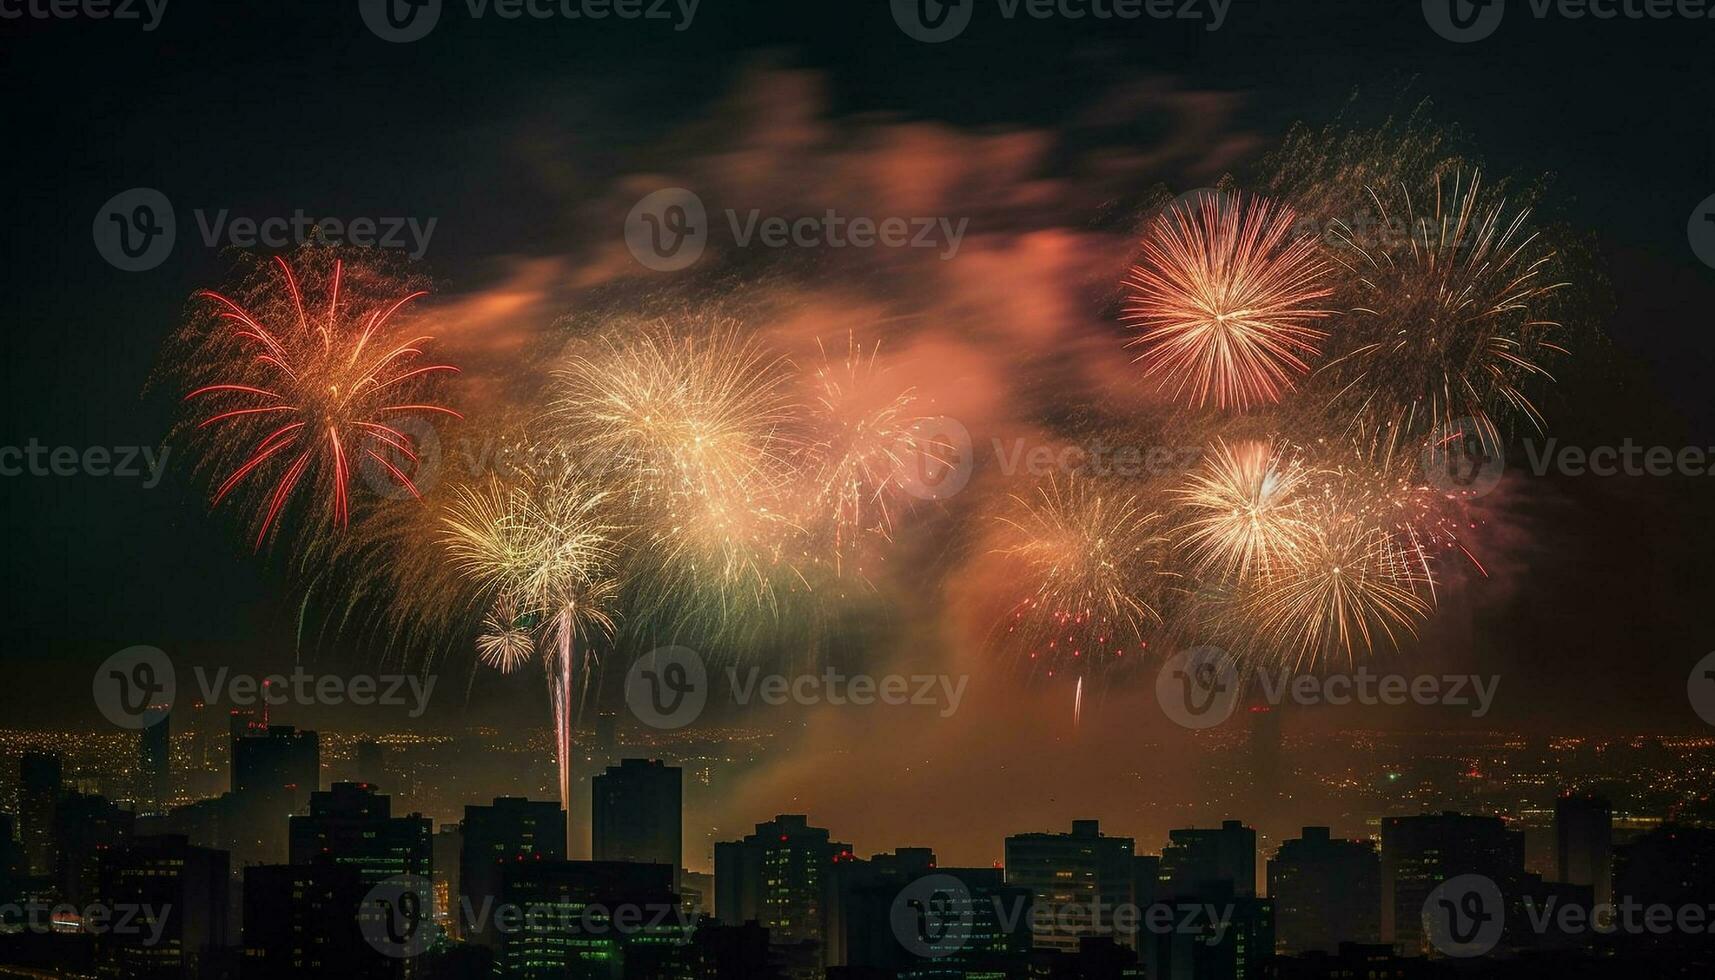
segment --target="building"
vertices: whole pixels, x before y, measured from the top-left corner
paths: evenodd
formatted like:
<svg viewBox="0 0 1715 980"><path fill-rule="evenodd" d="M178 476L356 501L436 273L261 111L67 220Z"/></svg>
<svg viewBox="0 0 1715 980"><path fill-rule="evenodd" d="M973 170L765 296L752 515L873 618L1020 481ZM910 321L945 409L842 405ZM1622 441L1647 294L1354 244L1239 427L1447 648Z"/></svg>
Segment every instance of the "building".
<svg viewBox="0 0 1715 980"><path fill-rule="evenodd" d="M1139 954L1146 976L1185 980L1257 980L1265 975L1276 946L1272 900L1239 893L1230 881L1206 881L1195 895L1177 895L1158 899L1157 905L1169 905L1173 914L1159 926L1147 924L1137 933Z"/></svg>
<svg viewBox="0 0 1715 980"><path fill-rule="evenodd" d="M231 718L235 735L231 742L232 790L228 818L234 858L240 865L252 863L280 863L288 858L287 817L305 812L312 793L319 789L320 771L319 739L314 731L300 731L291 726L257 725L236 711Z"/></svg>
<svg viewBox="0 0 1715 980"><path fill-rule="evenodd" d="M1021 971L1032 948L1031 915L1033 896L1029 888L1007 884L1002 870L987 868L935 868L933 864L908 871L873 860L869 862L843 861L837 866L854 871L840 889L840 943L844 958L830 969L847 968L857 976L867 971L902 975L916 968L999 976ZM925 904L916 906L918 928L912 949L903 945L896 930L895 907L908 888L919 891L907 900Z"/></svg>
<svg viewBox="0 0 1715 980"><path fill-rule="evenodd" d="M171 768L170 713L164 714L158 721L142 730L139 741L139 784L137 788L137 809L143 812L156 813L165 811L171 799Z"/></svg>
<svg viewBox="0 0 1715 980"><path fill-rule="evenodd" d="M1299 839L1285 841L1267 866L1268 894L1274 905L1276 953L1289 956L1314 951L1336 953L1344 944L1378 944L1381 930L1381 877L1379 853L1371 841L1333 839L1327 827L1305 827Z"/></svg>
<svg viewBox="0 0 1715 980"><path fill-rule="evenodd" d="M55 843L56 863L55 884L62 900L81 910L96 900L100 878L101 860L105 854L130 840L135 830L135 815L102 796L72 792L61 796L55 811Z"/></svg>
<svg viewBox="0 0 1715 980"><path fill-rule="evenodd" d="M55 813L62 786L61 762L56 754L29 752L22 754L19 767L19 831L30 875L42 876L54 875L57 864L54 842Z"/></svg>
<svg viewBox="0 0 1715 980"><path fill-rule="evenodd" d="M738 841L717 843L715 849L716 917L724 923L737 926L754 920L769 932L771 945L788 961L787 972L797 976L811 976L820 971L827 927L826 912L832 897L834 859L851 854L851 845L832 841L828 830L810 826L805 815L778 815L770 822L757 824L753 833Z"/></svg>
<svg viewBox="0 0 1715 980"><path fill-rule="evenodd" d="M1005 838L1005 883L1031 892L1033 908L1032 927L1036 946L1076 953L1081 936L1114 934L1112 912L1118 905L1135 903L1134 842L1132 838L1103 836L1097 820L1074 820L1070 834L1030 833Z"/></svg>
<svg viewBox="0 0 1715 980"><path fill-rule="evenodd" d="M605 980L624 975L629 964L633 975L644 973L632 959L655 963L666 961L689 937L678 916L678 897L671 891L672 867L660 864L554 860L517 862L502 869L498 908L521 912L496 922L495 976L525 980Z"/></svg>
<svg viewBox="0 0 1715 980"><path fill-rule="evenodd" d="M1163 849L1160 867L1162 893L1169 896L1191 896L1206 892L1211 884L1229 884L1234 894L1240 896L1254 896L1256 883L1256 835L1254 829L1245 826L1239 820L1225 820L1219 829L1188 828L1169 831L1170 843Z"/></svg>
<svg viewBox="0 0 1715 980"><path fill-rule="evenodd" d="M1555 805L1556 878L1559 882L1591 887L1596 903L1609 903L1613 896L1613 834L1612 807L1606 799L1596 795L1583 794L1562 796Z"/></svg>
<svg viewBox="0 0 1715 980"><path fill-rule="evenodd" d="M1382 887L1382 938L1409 956L1430 953L1423 927L1422 911L1430 892L1446 880L1465 874L1483 875L1495 882L1503 895L1523 895L1524 842L1522 833L1510 831L1500 818L1449 813L1385 818L1382 823L1381 865Z"/></svg>
<svg viewBox="0 0 1715 980"><path fill-rule="evenodd" d="M101 862L99 896L114 920L97 938L99 972L103 977L196 980L225 959L221 954L229 944L229 857L227 852L192 846L182 836L134 837L127 845L105 852Z"/></svg>
<svg viewBox="0 0 1715 980"><path fill-rule="evenodd" d="M420 815L392 817L389 797L378 793L372 785L360 783L335 783L330 790L311 794L308 814L289 817L289 863L300 866L325 859L335 864L354 866L367 887L400 875L431 876L433 849L431 820Z"/></svg>
<svg viewBox="0 0 1715 980"><path fill-rule="evenodd" d="M462 826L455 824L444 824L433 837L431 862L436 921L455 939L462 939L461 921L463 917L457 913L460 893L460 859L464 840Z"/></svg>
<svg viewBox="0 0 1715 980"><path fill-rule="evenodd" d="M626 759L592 779L592 832L593 854L595 861L621 861L664 864L674 869L673 891L677 892L682 859L682 773L679 768L667 766L658 760Z"/></svg>
<svg viewBox="0 0 1715 980"><path fill-rule="evenodd" d="M370 886L363 882L358 867L321 860L312 864L254 865L243 869L243 976L247 979L276 980L317 975L380 979L390 975L390 965L366 941L360 928L360 908Z"/></svg>
<svg viewBox="0 0 1715 980"><path fill-rule="evenodd" d="M521 798L496 798L490 806L467 805L462 823L462 845L460 850L457 895L460 906L453 914L464 919L458 924L465 940L494 948L499 940L489 913L500 899L503 869L524 862L564 861L566 857L566 816L557 801L532 801Z"/></svg>

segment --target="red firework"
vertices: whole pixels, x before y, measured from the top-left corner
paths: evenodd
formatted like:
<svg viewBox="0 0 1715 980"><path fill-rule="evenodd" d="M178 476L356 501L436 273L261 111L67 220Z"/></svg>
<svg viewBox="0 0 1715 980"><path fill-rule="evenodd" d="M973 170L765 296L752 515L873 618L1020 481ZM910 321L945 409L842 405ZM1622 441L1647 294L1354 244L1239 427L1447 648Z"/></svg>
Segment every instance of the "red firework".
<svg viewBox="0 0 1715 980"><path fill-rule="evenodd" d="M219 435L215 465L231 468L212 493L215 506L240 487L257 493L260 523L254 545L259 550L293 492L320 493L334 525L349 525L351 465L371 460L388 481L417 498L420 490L387 452L415 465L417 441L390 422L413 415L435 412L462 418L455 410L434 403L429 389L436 375L459 370L451 365L418 363L432 337L420 334L401 341L388 335L393 316L426 291L386 292L375 286L342 289L344 262L336 258L320 289L305 290L286 261L275 256L278 283L247 303L207 289L195 294L212 302L221 329L212 346L211 381L183 396L206 411L196 429L215 427Z"/></svg>

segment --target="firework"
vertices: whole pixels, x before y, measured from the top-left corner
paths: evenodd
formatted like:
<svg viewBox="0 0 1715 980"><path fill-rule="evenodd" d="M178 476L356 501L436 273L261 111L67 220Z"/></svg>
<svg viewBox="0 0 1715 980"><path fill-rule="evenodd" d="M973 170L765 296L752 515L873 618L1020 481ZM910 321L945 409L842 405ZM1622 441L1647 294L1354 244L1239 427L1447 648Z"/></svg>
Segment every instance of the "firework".
<svg viewBox="0 0 1715 980"><path fill-rule="evenodd" d="M1146 377L1156 378L1171 389L1172 396L1196 408L1208 404L1240 410L1278 402L1308 370L1326 333L1313 325L1329 313L1312 305L1331 291L1321 283L1327 268L1312 237L1294 234L1294 211L1265 199L1203 195L1196 205L1177 204L1153 222L1143 244L1143 256L1126 281L1132 292L1124 318L1142 332L1127 345L1140 347Z"/></svg>
<svg viewBox="0 0 1715 980"><path fill-rule="evenodd" d="M209 303L219 329L188 359L202 383L183 397L199 409L194 428L210 432L213 440L206 460L222 472L211 498L216 506L230 495L245 493L255 498L256 549L265 544L283 511L299 497L341 529L350 522L352 469L366 466L401 492L417 497L420 491L396 461L415 464L417 440L403 427L405 420L434 414L459 415L433 399L433 383L438 376L458 371L454 366L421 361L431 336L395 334L394 321L404 307L426 294L420 290L402 292L373 275L349 275L343 261L306 253L296 272L284 259L275 257L273 283L259 283L244 299L205 289L196 295Z"/></svg>
<svg viewBox="0 0 1715 980"><path fill-rule="evenodd" d="M587 640L594 635L611 636L615 627L609 611L618 591L612 572L616 562L618 529L604 519L608 493L562 475L509 486L493 481L479 488L460 487L443 525L447 551L464 575L494 593L495 606L478 646L481 656L505 670L533 649L540 652L553 708L559 788L563 807L571 813L571 733L582 694L599 661Z"/></svg>
<svg viewBox="0 0 1715 980"><path fill-rule="evenodd" d="M1323 368L1338 401L1359 419L1415 436L1453 427L1461 417L1471 419L1482 439L1499 442L1497 415L1516 412L1540 430L1543 418L1524 390L1528 379L1550 377L1539 361L1547 353L1565 353L1549 339L1560 326L1544 313L1553 294L1566 285L1549 274L1555 254L1528 225L1528 208L1509 212L1505 201L1485 192L1479 173L1460 173L1435 180L1432 206L1424 211L1403 186L1393 195L1369 191L1381 221L1365 234L1338 220L1331 225L1336 260L1352 279L1351 311L1341 331L1338 349Z"/></svg>
<svg viewBox="0 0 1715 980"><path fill-rule="evenodd" d="M924 433L925 418L915 411L915 390L889 387L876 363L879 345L866 351L848 334L844 358L830 358L818 341L823 360L814 377L814 397L810 403L811 432L804 442L803 469L811 490L803 496L804 515L797 523L807 528L826 528L836 576L841 574L851 552L867 537L890 538L904 474L919 471L943 459L945 447Z"/></svg>
<svg viewBox="0 0 1715 980"><path fill-rule="evenodd" d="M1027 654L1033 671L1071 670L1080 676L1112 667L1130 655L1134 660L1147 644L1146 633L1161 622L1156 598L1166 573L1161 565L1166 539L1160 532L1162 516L1133 495L1076 475L1063 480L1052 479L1029 498L1011 497L1014 513L998 518L1005 541L997 551L1007 558L1020 591L1005 618L1005 634Z"/></svg>
<svg viewBox="0 0 1715 980"><path fill-rule="evenodd" d="M653 620L703 612L722 625L755 610L773 610L778 580L796 576L786 551L798 528L787 515L792 444L783 428L791 409L783 397L786 364L729 323L658 326L627 334L609 333L568 358L556 372L557 393L549 418L575 456L589 460L616 498L635 516L646 542L635 554L649 567L638 575L637 601Z"/></svg>
<svg viewBox="0 0 1715 980"><path fill-rule="evenodd" d="M1311 473L1294 449L1280 442L1248 442L1231 445L1218 439L1211 453L1176 494L1189 513L1180 528L1193 568L1200 574L1231 582L1246 582L1267 572L1304 544L1309 531L1302 496Z"/></svg>

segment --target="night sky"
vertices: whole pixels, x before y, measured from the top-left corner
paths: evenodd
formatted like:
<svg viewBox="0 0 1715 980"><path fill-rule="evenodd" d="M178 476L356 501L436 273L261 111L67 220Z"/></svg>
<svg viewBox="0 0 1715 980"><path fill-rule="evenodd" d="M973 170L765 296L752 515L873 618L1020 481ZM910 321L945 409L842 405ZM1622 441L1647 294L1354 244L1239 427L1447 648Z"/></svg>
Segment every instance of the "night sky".
<svg viewBox="0 0 1715 980"><path fill-rule="evenodd" d="M1367 118L1425 99L1498 173L1552 174L1550 197L1570 225L1591 232L1612 299L1604 338L1586 343L1545 402L1553 433L1567 443L1715 446L1715 402L1708 397L1715 274L1689 248L1686 221L1715 185L1707 22L1534 20L1520 3L1491 39L1459 46L1435 35L1415 3L1234 3L1221 30L1165 22L1005 21L983 5L962 38L932 46L905 37L882 1L772 4L704 0L687 31L663 22L471 19L462 3L449 3L432 35L411 44L383 43L362 25L356 3L274 4L172 0L159 27L81 20L2 20L7 219L0 227L7 385L1 445L158 445L171 429L176 391L150 381L172 365L164 344L182 321L192 291L229 275L234 256L200 242L193 213L435 216L438 224L421 263L444 310L467 311L486 326L462 337L478 382L494 383L493 357L516 336L540 340L560 316L613 300L613 291L668 289L639 268L616 268L624 206L652 188L741 170L807 129L861 172L870 134L936 134L924 154L938 164L964 146L1047 145L1022 177L1003 154L966 160L943 201L1043 181L1057 188L1049 216L1016 217L1004 203L971 204L972 233L1041 248L1043 229L1112 232L1149 187L1188 188L1247 173L1295 120L1322 126L1347 107ZM1711 648L1709 478L1542 478L1513 474L1506 496L1510 531L1495 582L1445 609L1410 656L1412 669L1498 672L1508 692L1492 722L1551 733L1691 729L1700 725L1684 699L1685 671ZM187 660L265 670L337 658L359 662L376 651L298 647L296 604L280 566L252 555L234 523L208 510L175 445L159 487L119 478L2 478L5 575L0 716L6 724L93 725L88 671L118 648L151 643ZM178 211L178 244L159 268L130 274L109 266L92 246L91 219L110 196L137 185L161 189ZM481 681L468 702L442 701L424 724L459 724L539 702L539 685ZM922 632L890 641L875 660L914 666L967 660L918 608L903 618ZM971 725L1064 704L996 685L1000 708L978 712ZM1104 297L1095 282L1119 269L1120 255L1090 267L1075 318L1099 318ZM523 280L535 290L513 315L477 316ZM873 270L855 270L839 281L859 289ZM738 180L726 185L732 206L747 206ZM746 124L779 136L745 142ZM939 560L921 543L910 561Z"/></svg>

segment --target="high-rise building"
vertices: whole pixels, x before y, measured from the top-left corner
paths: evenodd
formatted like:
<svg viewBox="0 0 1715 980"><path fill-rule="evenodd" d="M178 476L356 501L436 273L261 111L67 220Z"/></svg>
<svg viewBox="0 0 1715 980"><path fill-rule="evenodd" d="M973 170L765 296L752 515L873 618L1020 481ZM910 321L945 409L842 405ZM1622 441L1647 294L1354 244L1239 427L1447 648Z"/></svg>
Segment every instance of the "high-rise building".
<svg viewBox="0 0 1715 980"><path fill-rule="evenodd" d="M1185 897L1205 893L1211 884L1230 883L1234 895L1254 897L1256 884L1256 835L1254 829L1245 826L1239 820L1225 820L1219 829L1186 828L1169 831L1170 842L1163 850L1160 869L1163 893L1170 896Z"/></svg>
<svg viewBox="0 0 1715 980"><path fill-rule="evenodd" d="M320 861L308 864L278 865L253 865L243 869L243 975L246 979L279 980L308 976L332 976L381 980L392 975L396 961L387 961L366 942L360 926L360 909L369 889L356 866Z"/></svg>
<svg viewBox="0 0 1715 980"><path fill-rule="evenodd" d="M1327 827L1305 827L1300 838L1284 842L1267 866L1268 894L1274 905L1276 952L1286 956L1312 951L1337 952L1342 943L1376 944L1380 939L1381 901L1380 857L1371 841L1333 839Z"/></svg>
<svg viewBox="0 0 1715 980"><path fill-rule="evenodd" d="M1035 911L1031 919L1036 946L1076 953L1081 936L1114 935L1113 909L1135 902L1134 840L1127 837L1111 837L1101 834L1098 820L1074 820L1070 834L1032 833L1010 836L1005 840L1005 883L1030 891Z"/></svg>
<svg viewBox="0 0 1715 980"><path fill-rule="evenodd" d="M139 811L149 813L163 813L171 799L170 754L170 711L153 724L143 729L139 741L139 784L137 790L137 807Z"/></svg>
<svg viewBox="0 0 1715 980"><path fill-rule="evenodd" d="M796 976L812 976L820 969L826 932L826 911L832 896L832 866L836 858L851 854L851 845L832 841L828 830L810 826L805 815L778 815L770 822L757 824L753 833L738 841L716 843L715 853L716 916L724 923L737 925L754 920L769 931L770 941L789 963L788 972Z"/></svg>
<svg viewBox="0 0 1715 980"><path fill-rule="evenodd" d="M625 974L628 960L664 957L689 939L676 914L678 902L670 887L671 870L667 865L614 862L553 860L517 862L501 870L500 906L531 911L500 931L494 961L495 975L522 980L604 980Z"/></svg>
<svg viewBox="0 0 1715 980"><path fill-rule="evenodd" d="M311 794L319 788L320 772L319 741L315 731L300 731L291 726L264 726L253 723L236 711L232 717L235 735L231 742L232 790L229 813L234 860L240 864L259 863L279 863L287 859L287 817L306 811Z"/></svg>
<svg viewBox="0 0 1715 980"><path fill-rule="evenodd" d="M192 846L182 836L136 837L124 846L105 852L100 871L100 900L110 909L139 910L122 930L116 922L97 936L101 974L106 977L172 980L202 975L204 963L229 945L229 857L227 852Z"/></svg>
<svg viewBox="0 0 1715 980"><path fill-rule="evenodd" d="M459 923L466 940L494 948L500 942L491 913L501 896L502 872L508 867L527 862L564 861L566 857L566 816L557 801L532 801L521 798L497 798L488 806L466 805L459 862L457 899L461 907L453 913L463 917L469 909L469 920Z"/></svg>
<svg viewBox="0 0 1715 980"><path fill-rule="evenodd" d="M1138 950L1146 976L1190 980L1256 980L1265 976L1275 948L1273 900L1237 893L1231 880L1204 880L1197 893L1160 897L1158 901L1172 908L1171 924L1165 928L1144 926L1138 933Z"/></svg>
<svg viewBox="0 0 1715 980"><path fill-rule="evenodd" d="M30 875L47 876L55 873L57 862L54 844L55 813L62 786L62 773L59 756L50 753L27 752L21 756L19 770L19 805L20 835Z"/></svg>
<svg viewBox="0 0 1715 980"><path fill-rule="evenodd" d="M300 866L321 860L356 867L363 882L370 887L398 875L430 876L433 851L431 820L420 815L392 817L389 797L378 793L372 785L359 783L335 783L329 791L312 793L307 814L289 817L289 863Z"/></svg>
<svg viewBox="0 0 1715 980"><path fill-rule="evenodd" d="M72 792L62 795L55 811L56 886L63 901L80 910L96 900L100 878L101 860L106 853L121 846L134 835L135 814L100 796Z"/></svg>
<svg viewBox="0 0 1715 980"><path fill-rule="evenodd" d="M1613 839L1612 808L1607 800L1598 795L1565 795L1556 801L1555 824L1557 881L1591 887L1597 903L1609 903L1613 895Z"/></svg>
<svg viewBox="0 0 1715 980"><path fill-rule="evenodd" d="M836 866L846 875L839 892L841 961L829 966L846 967L860 975L869 970L888 977L932 964L938 975L1021 976L1032 944L1031 917L1033 894L1029 888L1007 884L1001 869L919 867L911 870L905 865L873 859L869 862L841 861ZM910 948L902 944L894 912L903 898L917 928Z"/></svg>
<svg viewBox="0 0 1715 980"><path fill-rule="evenodd" d="M677 892L679 871L682 865L682 771L658 761L626 759L592 779L593 854L596 861L620 861L664 864L673 869L673 889Z"/></svg>
<svg viewBox="0 0 1715 980"><path fill-rule="evenodd" d="M462 939L462 917L459 907L460 886L459 871L464 839L462 825L445 823L432 838L432 876L436 919L453 939Z"/></svg>
<svg viewBox="0 0 1715 980"><path fill-rule="evenodd" d="M1466 874L1481 874L1495 882L1503 895L1523 894L1524 843L1522 833L1510 831L1500 818L1448 813L1384 818L1382 825L1381 864L1382 894L1382 938L1408 955L1427 954L1429 949L1423 927L1422 911L1431 891L1447 880Z"/></svg>

